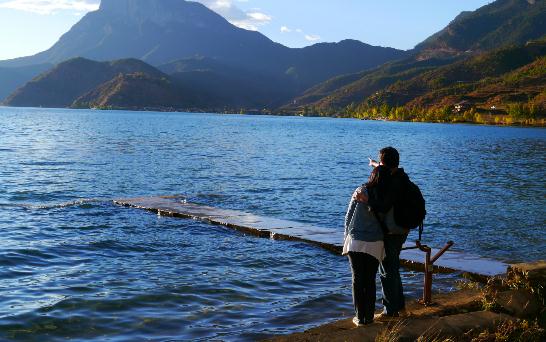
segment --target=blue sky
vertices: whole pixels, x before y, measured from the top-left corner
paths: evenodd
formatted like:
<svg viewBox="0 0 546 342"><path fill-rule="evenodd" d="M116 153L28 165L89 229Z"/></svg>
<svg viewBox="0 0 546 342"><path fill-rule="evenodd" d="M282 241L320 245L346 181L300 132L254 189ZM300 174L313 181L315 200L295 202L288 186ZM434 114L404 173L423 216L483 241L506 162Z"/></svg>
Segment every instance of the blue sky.
<svg viewBox="0 0 546 342"><path fill-rule="evenodd" d="M374 45L389 46L401 49L409 49L430 35L444 27L461 11L473 10L493 1L489 0L391 0L387 1L373 0L198 0L219 13L236 25L247 29L258 30L273 40L291 47L301 47L320 42L330 42L350 38L359 40ZM97 8L100 0L0 0L0 60L34 54L48 48L87 12Z"/></svg>

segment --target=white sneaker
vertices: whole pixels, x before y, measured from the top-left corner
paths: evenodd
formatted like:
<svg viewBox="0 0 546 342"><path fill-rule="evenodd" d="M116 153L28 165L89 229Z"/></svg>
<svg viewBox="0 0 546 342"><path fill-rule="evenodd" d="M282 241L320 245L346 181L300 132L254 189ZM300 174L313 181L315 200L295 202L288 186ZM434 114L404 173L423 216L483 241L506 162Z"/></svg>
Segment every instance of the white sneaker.
<svg viewBox="0 0 546 342"><path fill-rule="evenodd" d="M354 321L352 322L356 325L354 326L360 327L365 325L362 323L361 322L358 318L358 317L355 316L352 321Z"/></svg>

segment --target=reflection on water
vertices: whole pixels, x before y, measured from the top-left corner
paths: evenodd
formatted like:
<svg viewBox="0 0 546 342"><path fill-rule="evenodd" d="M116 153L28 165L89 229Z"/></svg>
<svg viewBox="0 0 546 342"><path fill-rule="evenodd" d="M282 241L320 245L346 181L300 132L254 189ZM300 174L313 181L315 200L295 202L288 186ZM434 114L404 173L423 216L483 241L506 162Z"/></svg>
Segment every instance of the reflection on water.
<svg viewBox="0 0 546 342"><path fill-rule="evenodd" d="M0 339L43 340L81 339L85 340L252 339L308 328L312 325L351 315L350 274L346 259L300 243L262 239L191 221L173 219L112 205L108 199L148 195L185 194L189 201L339 229L351 191L368 176L367 157L376 155L379 147L392 144L400 149L404 168L421 187L427 200L426 243L439 246L452 238L458 250L508 261L543 259L545 203L544 177L546 134L540 129L372 122L350 120L230 116L197 114L109 112L0 108ZM410 296L418 297L423 276L407 271L403 276ZM449 291L452 275L439 275L435 283L437 291Z"/></svg>
<svg viewBox="0 0 546 342"><path fill-rule="evenodd" d="M186 339L252 339L304 329L316 324L351 315L350 278L347 260L301 243L254 238L220 227L201 224L192 221L161 217L137 210L114 207L109 201L93 205L43 209L16 209L11 212L12 217L25 224L16 223L11 225L12 234L5 235L0 262L2 266L0 291L2 295L0 318L0 334L5 338L25 340L76 338L101 341L107 335L129 340L149 338L159 340L176 337ZM405 278L410 296L418 297L422 276L407 271ZM437 289L449 289L448 276L442 276ZM41 217L31 221L25 218L35 215Z"/></svg>

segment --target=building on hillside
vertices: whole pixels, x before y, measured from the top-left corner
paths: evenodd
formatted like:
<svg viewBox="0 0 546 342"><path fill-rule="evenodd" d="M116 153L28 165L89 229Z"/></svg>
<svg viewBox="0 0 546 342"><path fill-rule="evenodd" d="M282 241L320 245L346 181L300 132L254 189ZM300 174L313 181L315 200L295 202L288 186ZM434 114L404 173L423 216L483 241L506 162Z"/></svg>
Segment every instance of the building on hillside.
<svg viewBox="0 0 546 342"><path fill-rule="evenodd" d="M462 113L472 108L472 104L469 102L465 100L455 104L454 107L453 112L456 113Z"/></svg>

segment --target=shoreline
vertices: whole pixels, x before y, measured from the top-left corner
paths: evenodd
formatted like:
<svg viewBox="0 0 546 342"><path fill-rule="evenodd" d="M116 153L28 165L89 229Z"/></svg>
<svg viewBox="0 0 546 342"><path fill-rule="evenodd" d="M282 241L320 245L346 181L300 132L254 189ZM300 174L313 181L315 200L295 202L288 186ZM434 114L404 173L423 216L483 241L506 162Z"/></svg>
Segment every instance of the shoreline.
<svg viewBox="0 0 546 342"><path fill-rule="evenodd" d="M536 123L527 123L519 121L507 123L503 122L497 122L489 119L482 122L458 120L457 121L437 120L420 120L416 119L410 120L393 120L386 118L362 118L354 116L330 115L304 115L293 113L289 113L262 111L244 111L242 110L238 112L234 110L207 110L191 108L189 109L167 108L157 107L159 108L76 108L64 107L60 108L46 107L24 107L0 106L0 108L21 108L44 109L79 110L114 111L154 112L167 113L213 114L226 115L270 116L281 117L297 117L320 118L345 119L349 119L365 121L374 121L395 122L416 123L445 124L460 124L484 126L507 127L536 128L546 128L546 118L541 119ZM493 115L488 115L491 117L500 117Z"/></svg>
<svg viewBox="0 0 546 342"><path fill-rule="evenodd" d="M501 277L490 279L485 285L473 282L459 283L459 289L445 294L437 294L433 297L434 303L430 306L424 306L413 300L407 302L406 315L384 322L377 322L361 327L355 327L351 318L343 319L320 325L302 332L284 335L277 335L265 340L271 342L336 341L429 341L510 341L515 340L538 341L546 339L546 310L543 283L546 278L546 261L538 261L530 263L513 265L508 268L506 274Z"/></svg>

